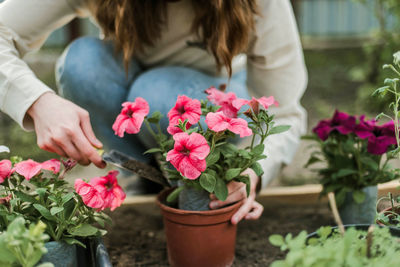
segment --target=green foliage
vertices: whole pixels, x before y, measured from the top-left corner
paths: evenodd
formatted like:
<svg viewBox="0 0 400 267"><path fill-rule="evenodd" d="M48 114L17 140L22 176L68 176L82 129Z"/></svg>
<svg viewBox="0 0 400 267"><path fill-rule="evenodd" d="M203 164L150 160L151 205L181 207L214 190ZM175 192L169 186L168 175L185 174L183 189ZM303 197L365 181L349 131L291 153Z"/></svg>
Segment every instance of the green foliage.
<svg viewBox="0 0 400 267"><path fill-rule="evenodd" d="M387 226L390 226L400 228L400 197L394 198L392 194L393 193L388 193L388 196L381 197L378 201L378 203L384 200L385 200L389 201L391 205L389 210L386 210L382 211L376 215L376 221Z"/></svg>
<svg viewBox="0 0 400 267"><path fill-rule="evenodd" d="M21 175L16 172L12 173L0 186L0 200L3 205L0 205L0 231L7 229L15 219L21 217L28 223L40 222L46 225L45 231L50 237L52 241L61 241L83 245L78 239L81 237L98 236L105 234L104 227L106 223L110 223L110 218L104 213L89 207L84 204L80 195L73 191L69 183L62 179L66 170L65 168L56 174L50 171L43 171L33 177L28 181ZM20 161L20 157L12 159L13 164ZM96 227L100 224L101 228Z"/></svg>
<svg viewBox="0 0 400 267"><path fill-rule="evenodd" d="M376 228L367 239L367 232L351 228L347 230L343 236L339 234L336 230L332 231L331 227L321 227L317 232L317 237L308 239L306 231L302 231L298 236L294 237L289 234L284 238L278 235L272 235L269 239L270 243L275 246L280 247L282 251L288 251L285 259L274 261L270 267L333 267L340 266L344 267L385 266L398 266L398 259L400 255L400 239L391 235L388 228Z"/></svg>
<svg viewBox="0 0 400 267"><path fill-rule="evenodd" d="M47 250L44 246L44 242L48 240L49 236L44 233L46 226L43 222L39 221L37 224L31 223L26 227L27 222L21 217L17 217L8 225L7 230L0 234L0 265L5 267L12 266L32 267L39 261L43 254L47 252ZM50 264L45 266L54 266Z"/></svg>

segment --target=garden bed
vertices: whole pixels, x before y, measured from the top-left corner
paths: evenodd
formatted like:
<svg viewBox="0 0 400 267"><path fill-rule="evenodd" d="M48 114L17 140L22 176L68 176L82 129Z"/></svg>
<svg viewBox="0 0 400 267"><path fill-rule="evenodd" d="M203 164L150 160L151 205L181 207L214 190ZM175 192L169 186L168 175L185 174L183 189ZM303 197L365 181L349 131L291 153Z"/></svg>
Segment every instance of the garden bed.
<svg viewBox="0 0 400 267"><path fill-rule="evenodd" d="M290 232L296 234L304 229L310 232L315 230L322 225L333 225L334 223L329 209L326 203L322 204L290 205L268 202L270 203L263 203L265 208L263 215L258 221L244 221L239 224L236 248L236 258L233 266L267 266L274 260L282 257L283 253L277 248L269 244L268 237L272 234L285 234ZM155 204L146 203L144 204L122 206L111 214L113 221L113 225L109 232L104 238L113 266L168 266L167 254L162 219L159 209Z"/></svg>

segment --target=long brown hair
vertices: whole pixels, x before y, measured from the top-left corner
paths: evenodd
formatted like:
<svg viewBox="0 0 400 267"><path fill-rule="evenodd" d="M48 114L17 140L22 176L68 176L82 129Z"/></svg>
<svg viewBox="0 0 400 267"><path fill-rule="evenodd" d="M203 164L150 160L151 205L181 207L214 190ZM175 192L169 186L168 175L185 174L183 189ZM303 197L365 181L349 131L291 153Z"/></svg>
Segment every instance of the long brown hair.
<svg viewBox="0 0 400 267"><path fill-rule="evenodd" d="M214 56L218 70L225 66L229 74L232 75L232 68L231 64L234 56L246 50L249 42L250 33L254 28L254 17L257 13L257 9L256 0L191 0L195 11L195 17L192 24L192 31L198 35L202 40L205 46ZM127 69L131 58L135 51L143 51L144 46L152 46L161 37L161 25L165 22L166 16L166 4L169 0L93 0L92 3L95 10L95 16L104 33L106 38L111 38L115 40L117 50L122 50L125 68Z"/></svg>

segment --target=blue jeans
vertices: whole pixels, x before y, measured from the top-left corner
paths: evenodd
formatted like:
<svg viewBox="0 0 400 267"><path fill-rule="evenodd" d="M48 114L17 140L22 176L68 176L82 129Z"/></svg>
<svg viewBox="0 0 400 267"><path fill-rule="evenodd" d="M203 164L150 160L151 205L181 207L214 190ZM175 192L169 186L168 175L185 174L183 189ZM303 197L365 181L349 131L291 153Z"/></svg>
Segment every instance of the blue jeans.
<svg viewBox="0 0 400 267"><path fill-rule="evenodd" d="M165 130L168 125L167 113L173 107L178 96L183 94L193 98L206 99L205 89L225 83L229 86L226 90L235 92L238 97L248 98L246 83L246 75L245 71L235 74L229 82L227 77L216 77L208 75L194 69L180 66L161 66L148 69L144 69L137 60L133 59L130 63L128 73L124 69L121 55L116 55L112 41L104 41L91 37L83 37L71 43L57 63L56 70L56 78L61 95L85 109L89 112L93 129L98 139L102 141L106 150L116 149L146 163L152 158L142 153L147 149L155 146L154 142L143 125L140 134L134 135L125 134L125 138L120 138L113 133L112 125L121 110L121 104L126 101L134 101L136 97L142 97L148 101L150 108L149 116L155 111L160 111L164 116L161 122L161 127Z"/></svg>

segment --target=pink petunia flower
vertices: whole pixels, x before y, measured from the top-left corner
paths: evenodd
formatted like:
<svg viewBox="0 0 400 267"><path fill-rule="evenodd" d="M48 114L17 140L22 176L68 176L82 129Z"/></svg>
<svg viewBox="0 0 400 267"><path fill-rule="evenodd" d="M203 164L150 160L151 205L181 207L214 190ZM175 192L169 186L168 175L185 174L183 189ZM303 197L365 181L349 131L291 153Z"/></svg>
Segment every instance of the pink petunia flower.
<svg viewBox="0 0 400 267"><path fill-rule="evenodd" d="M55 174L59 173L60 171L61 162L57 159L51 159L46 161L42 163L41 164L41 168L47 170L51 171Z"/></svg>
<svg viewBox="0 0 400 267"><path fill-rule="evenodd" d="M183 176L189 179L193 180L199 177L206 168L206 158L210 152L210 148L205 138L201 135L197 133L188 134L183 132L184 133L178 133L173 136L173 138L175 141L174 148L168 152L166 160L170 162Z"/></svg>
<svg viewBox="0 0 400 267"><path fill-rule="evenodd" d="M3 183L6 178L8 178L11 173L12 168L12 164L10 160L5 159L0 161L0 183Z"/></svg>
<svg viewBox="0 0 400 267"><path fill-rule="evenodd" d="M232 92L225 93L219 90L214 87L212 87L204 91L208 94L207 99L216 105L217 105L222 107L217 111L222 111L225 115L231 118L236 118L238 112L242 106L248 103L248 100L237 98L236 94Z"/></svg>
<svg viewBox="0 0 400 267"><path fill-rule="evenodd" d="M12 172L15 171L19 174L25 177L26 180L30 180L33 177L40 173L42 167L41 163L36 162L30 159L24 161L22 161L18 163L17 162L12 170Z"/></svg>
<svg viewBox="0 0 400 267"><path fill-rule="evenodd" d="M196 99L192 99L184 95L179 95L175 105L168 113L169 122L170 126L178 125L180 120L183 122L188 119L188 124L193 125L197 123L200 119L201 113L202 113L201 109L201 105L200 101Z"/></svg>
<svg viewBox="0 0 400 267"><path fill-rule="evenodd" d="M134 102L124 102L122 105L123 107L120 114L117 117L112 127L116 135L123 137L125 132L129 134L135 134L139 132L145 116L147 116L149 112L149 106L146 100L140 97L137 97Z"/></svg>
<svg viewBox="0 0 400 267"><path fill-rule="evenodd" d="M85 182L81 179L76 179L74 185L75 190L81 197L85 205L92 208L98 209L102 209L104 202L101 195L92 185Z"/></svg>
<svg viewBox="0 0 400 267"><path fill-rule="evenodd" d="M221 132L227 130L240 135L240 137L242 137L249 136L253 134L252 130L249 128L247 123L244 119L238 118L230 118L226 116L223 112L219 111L220 112L213 113L211 112L207 114L206 119L205 121L209 128L214 131L217 132Z"/></svg>
<svg viewBox="0 0 400 267"><path fill-rule="evenodd" d="M278 106L279 104L274 98L273 96L267 97L264 96L258 99L253 97L252 98L250 101L242 99L238 99L233 101L233 105L237 107L240 107L246 104L247 104L251 107L254 112L254 113L258 114L259 112L259 105L261 105L266 109L273 105Z"/></svg>
<svg viewBox="0 0 400 267"><path fill-rule="evenodd" d="M112 212L114 210L120 206L126 197L126 195L122 189L119 185L117 180L117 176L119 172L115 170L109 171L107 175L102 177L98 177L91 179L90 184L99 192L101 196L104 201L104 203L101 209L110 208Z"/></svg>

